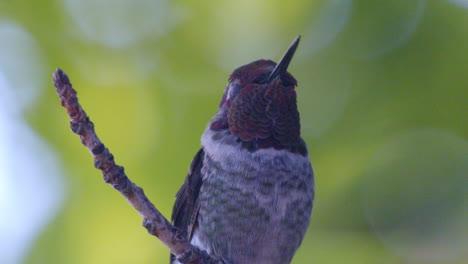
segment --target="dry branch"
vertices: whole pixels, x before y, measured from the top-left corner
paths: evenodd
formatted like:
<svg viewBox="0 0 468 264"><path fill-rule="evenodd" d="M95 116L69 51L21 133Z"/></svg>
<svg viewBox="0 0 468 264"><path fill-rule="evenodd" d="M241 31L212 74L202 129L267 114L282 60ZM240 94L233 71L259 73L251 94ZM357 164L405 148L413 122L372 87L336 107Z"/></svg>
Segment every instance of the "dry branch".
<svg viewBox="0 0 468 264"><path fill-rule="evenodd" d="M107 147L102 143L96 134L94 129L94 125L80 105L77 98L76 93L71 84L68 77L60 68L53 75L53 80L62 105L66 110L71 119L70 124L72 131L80 136L81 143L89 149L93 156L94 160L94 166L103 172L104 181L109 184L122 194L127 200L139 213L143 218L143 225L151 235L158 237L165 244L181 263L196 264L222 264L223 262L215 258L208 255L207 253L194 246L188 241L184 232L179 232L156 208L149 200L144 193L143 189L134 184L126 175L123 167L118 165L114 162L114 158Z"/></svg>

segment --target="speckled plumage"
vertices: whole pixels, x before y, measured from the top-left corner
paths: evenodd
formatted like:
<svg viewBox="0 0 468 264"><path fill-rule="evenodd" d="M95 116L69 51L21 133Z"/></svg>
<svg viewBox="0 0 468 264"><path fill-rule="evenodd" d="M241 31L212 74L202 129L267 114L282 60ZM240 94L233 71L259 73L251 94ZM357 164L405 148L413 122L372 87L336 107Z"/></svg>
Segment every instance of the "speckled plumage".
<svg viewBox="0 0 468 264"><path fill-rule="evenodd" d="M295 89L296 81L285 69L280 71L278 75L271 74L277 64L267 60L259 60L239 68L232 74L217 113L208 126L202 137L202 148L195 157L185 182L178 192L172 219L175 226L185 231L193 244L232 264L286 264L290 263L306 232L309 222L314 195L314 177L306 146L300 135L299 114L297 110ZM171 263L178 264L173 258Z"/></svg>

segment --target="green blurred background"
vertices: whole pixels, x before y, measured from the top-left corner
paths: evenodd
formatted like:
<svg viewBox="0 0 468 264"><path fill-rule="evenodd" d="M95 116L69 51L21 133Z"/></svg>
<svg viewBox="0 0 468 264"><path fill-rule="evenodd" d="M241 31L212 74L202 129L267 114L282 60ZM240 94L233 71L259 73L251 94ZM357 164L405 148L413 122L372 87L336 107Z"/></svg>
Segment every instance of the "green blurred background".
<svg viewBox="0 0 468 264"><path fill-rule="evenodd" d="M67 115L60 105L51 82L51 73L59 66L68 73L78 93L80 102L96 125L97 132L133 181L144 188L147 195L168 218L176 192L182 183L192 158L200 146L200 136L210 118L215 113L229 74L237 67L260 58L278 60L295 35L302 34L302 41L289 70L300 83L297 89L303 136L308 144L316 175L316 199L310 230L292 263L299 264L317 263L404 264L466 263L468 256L468 142L467 108L468 68L468 0L323 0L308 1L250 0L226 1L102 0L0 0L0 263L168 263L168 250L141 226L141 218L116 191L103 183L100 172L94 169L90 155L69 128Z"/></svg>

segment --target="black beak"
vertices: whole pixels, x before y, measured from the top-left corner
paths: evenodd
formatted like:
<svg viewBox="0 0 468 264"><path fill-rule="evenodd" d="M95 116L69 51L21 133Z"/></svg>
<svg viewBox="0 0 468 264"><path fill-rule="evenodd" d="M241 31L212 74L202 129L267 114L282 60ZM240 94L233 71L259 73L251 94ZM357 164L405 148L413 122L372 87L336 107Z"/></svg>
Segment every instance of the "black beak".
<svg viewBox="0 0 468 264"><path fill-rule="evenodd" d="M300 36L297 36L290 45L289 47L281 59L277 64L270 75L268 79L268 83L274 79L278 76L280 76L286 72L292 58L296 50L300 40Z"/></svg>

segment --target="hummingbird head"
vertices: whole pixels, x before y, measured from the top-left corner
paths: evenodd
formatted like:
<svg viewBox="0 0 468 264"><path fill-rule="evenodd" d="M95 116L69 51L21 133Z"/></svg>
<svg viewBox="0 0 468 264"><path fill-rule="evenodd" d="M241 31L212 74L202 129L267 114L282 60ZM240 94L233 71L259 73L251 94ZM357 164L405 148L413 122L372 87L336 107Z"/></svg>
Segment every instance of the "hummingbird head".
<svg viewBox="0 0 468 264"><path fill-rule="evenodd" d="M262 148L288 149L294 152L306 153L305 146L300 136L300 128L299 113L297 109L295 88L297 84L295 78L286 71L299 43L300 37L297 37L292 43L278 63L268 60L258 60L238 68L232 73L219 106L218 112L210 124L210 130L228 130L251 150Z"/></svg>

